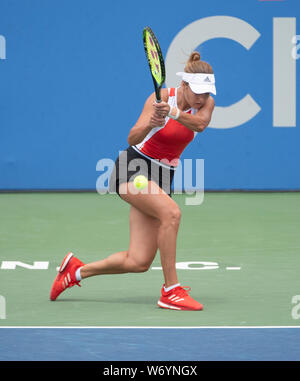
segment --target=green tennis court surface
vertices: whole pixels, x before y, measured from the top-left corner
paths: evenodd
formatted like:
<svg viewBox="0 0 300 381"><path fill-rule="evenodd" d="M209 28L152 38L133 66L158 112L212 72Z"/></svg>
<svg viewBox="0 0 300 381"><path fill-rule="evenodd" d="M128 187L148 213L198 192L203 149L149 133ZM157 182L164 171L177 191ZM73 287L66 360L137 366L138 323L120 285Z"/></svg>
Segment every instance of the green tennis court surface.
<svg viewBox="0 0 300 381"><path fill-rule="evenodd" d="M191 287L191 295L205 305L202 312L171 311L159 309L156 304L160 294L163 278L158 254L150 270L146 273L94 277L81 282L82 288L75 286L62 294L56 302L49 301L50 288L58 267L67 252L71 251L84 262L91 262L128 247L129 239L128 212L130 206L114 195L102 195L90 193L27 193L23 194L0 194L0 293L5 301L5 319L2 305L1 326L183 326L300 326L300 319L295 311L295 296L300 294L300 193L206 193L201 206L185 206L185 195L173 196L182 209L182 219L178 240L177 262L180 283Z"/></svg>

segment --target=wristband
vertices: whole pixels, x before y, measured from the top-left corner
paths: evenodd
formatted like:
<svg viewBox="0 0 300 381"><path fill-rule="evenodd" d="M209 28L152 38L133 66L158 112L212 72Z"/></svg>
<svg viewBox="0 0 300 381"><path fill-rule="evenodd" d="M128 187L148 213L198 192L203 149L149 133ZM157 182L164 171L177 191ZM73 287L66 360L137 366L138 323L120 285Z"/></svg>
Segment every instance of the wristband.
<svg viewBox="0 0 300 381"><path fill-rule="evenodd" d="M177 111L175 116L171 114L171 112L173 108L170 108L170 111L168 115L171 119L176 120L179 118L180 114L180 111L177 107L176 109Z"/></svg>

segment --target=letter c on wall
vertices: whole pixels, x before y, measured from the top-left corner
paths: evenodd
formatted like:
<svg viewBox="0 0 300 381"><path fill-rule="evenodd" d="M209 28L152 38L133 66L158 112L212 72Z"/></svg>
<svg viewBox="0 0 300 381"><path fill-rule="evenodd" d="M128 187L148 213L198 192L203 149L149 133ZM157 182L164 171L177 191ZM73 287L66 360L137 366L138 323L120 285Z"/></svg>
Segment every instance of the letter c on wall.
<svg viewBox="0 0 300 381"><path fill-rule="evenodd" d="M226 16L213 16L198 20L188 25L179 32L171 43L166 56L167 86L170 87L178 82L178 78L175 73L183 70L182 63L186 61L186 52L190 53L203 43L212 39L219 38L226 38L236 41L246 49L249 50L260 36L260 33L248 23L238 18ZM262 109L248 93L245 97L236 103L226 107L220 107L216 106L209 127L216 128L231 128L239 126L252 119Z"/></svg>

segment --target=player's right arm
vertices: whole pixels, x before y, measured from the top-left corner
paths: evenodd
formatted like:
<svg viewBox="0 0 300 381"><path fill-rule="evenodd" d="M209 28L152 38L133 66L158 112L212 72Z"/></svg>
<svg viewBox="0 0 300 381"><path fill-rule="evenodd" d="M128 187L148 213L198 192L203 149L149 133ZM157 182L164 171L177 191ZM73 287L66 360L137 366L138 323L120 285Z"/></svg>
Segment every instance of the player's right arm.
<svg viewBox="0 0 300 381"><path fill-rule="evenodd" d="M159 126L163 126L165 122L165 117L158 115L153 106L156 100L155 93L154 93L149 96L144 105L143 110L135 125L131 129L128 136L127 140L130 146L135 145L143 141L143 140L152 129ZM162 91L162 101L166 96L165 91Z"/></svg>

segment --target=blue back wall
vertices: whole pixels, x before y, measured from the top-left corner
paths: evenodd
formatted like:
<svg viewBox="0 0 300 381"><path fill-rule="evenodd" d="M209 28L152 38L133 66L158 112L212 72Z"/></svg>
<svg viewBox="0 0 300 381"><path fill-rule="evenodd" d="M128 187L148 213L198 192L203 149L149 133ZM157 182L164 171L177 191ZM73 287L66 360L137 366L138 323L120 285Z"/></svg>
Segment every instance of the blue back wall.
<svg viewBox="0 0 300 381"><path fill-rule="evenodd" d="M239 126L230 128L208 128L189 145L181 158L205 159L205 188L213 190L234 189L300 189L299 167L300 163L299 98L296 99L297 118L296 126L273 127L273 60L274 18L295 18L298 36L300 32L300 1L218 0L208 1L191 0L187 3L176 0L151 3L147 6L136 0L103 2L99 0L0 0L0 189L95 189L99 174L96 170L96 163L103 158L115 159L119 151L127 147L128 132L136 121L147 97L154 90L142 45L143 26L150 25L158 37L165 58L174 39L185 27L200 19L215 16L228 16L245 21L259 32L260 36L250 50L227 38L217 38L204 42L197 47L203 59L213 66L217 82L216 106L225 107L238 101L249 93L262 109L255 117ZM300 88L298 75L296 89ZM300 60L295 63L298 70Z"/></svg>

